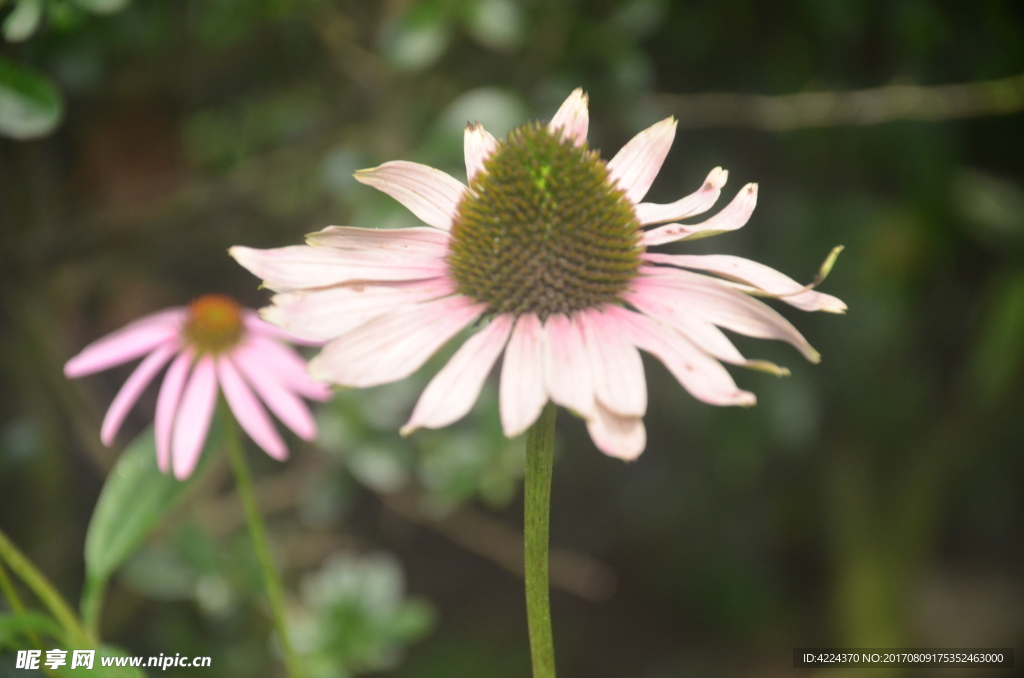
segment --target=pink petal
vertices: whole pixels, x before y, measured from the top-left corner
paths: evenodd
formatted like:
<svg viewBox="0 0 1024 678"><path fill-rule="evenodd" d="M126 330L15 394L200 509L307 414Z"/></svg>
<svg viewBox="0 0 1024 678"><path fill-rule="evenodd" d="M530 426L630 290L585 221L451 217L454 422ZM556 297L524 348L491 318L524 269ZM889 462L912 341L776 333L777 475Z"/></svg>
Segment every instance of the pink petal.
<svg viewBox="0 0 1024 678"><path fill-rule="evenodd" d="M386 281L422 279L436 277L444 273L444 263L442 259L411 256L400 252L381 251L372 257L363 252L356 252L325 247L294 246L263 250L236 246L229 249L229 253L238 263L263 280L265 286L276 291L289 291L297 289L321 287L357 281Z"/></svg>
<svg viewBox="0 0 1024 678"><path fill-rule="evenodd" d="M214 359L208 355L200 358L185 387L178 410L175 417L172 439L172 464L175 477L181 480L189 477L195 469L204 445L215 408L218 389Z"/></svg>
<svg viewBox="0 0 1024 678"><path fill-rule="evenodd" d="M178 335L186 310L182 308L174 308L145 316L114 332L90 344L64 365L64 373L70 379L101 371L132 360L148 353L158 346Z"/></svg>
<svg viewBox="0 0 1024 678"><path fill-rule="evenodd" d="M425 223L445 231L449 231L458 206L466 187L460 182L441 170L417 163L402 161L391 161L371 169L357 171L354 176L357 181L381 190L397 200Z"/></svg>
<svg viewBox="0 0 1024 678"><path fill-rule="evenodd" d="M309 409L303 401L283 384L282 376L267 368L269 363L261 350L250 346L248 351L236 351L230 356L233 363L244 375L248 382L263 401L278 418L301 438L308 441L315 439L317 432L316 424Z"/></svg>
<svg viewBox="0 0 1024 678"><path fill-rule="evenodd" d="M382 252L401 252L409 255L413 258L436 257L445 257L450 237L446 232L432 228L422 227L391 229L379 229L332 226L306 236L306 243L311 246L320 246L366 253L371 255Z"/></svg>
<svg viewBox="0 0 1024 678"><path fill-rule="evenodd" d="M187 350L179 354L168 369L160 388L156 407L155 422L155 438L158 468L165 474L170 470L171 450L171 442L174 419L184 386L192 364L193 356L191 351Z"/></svg>
<svg viewBox="0 0 1024 678"><path fill-rule="evenodd" d="M607 313L615 319L618 326L635 345L657 357L692 395L699 400L714 405L737 405L750 406L756 403L756 397L751 393L738 389L730 375L721 364L697 348L678 332L648 317L617 307L609 307Z"/></svg>
<svg viewBox="0 0 1024 678"><path fill-rule="evenodd" d="M807 360L816 363L820 361L820 356L792 324L767 305L729 287L726 283L706 276L677 269L644 267L640 270L645 276L634 281L634 289L640 293L659 296L665 303L683 308L721 327L748 336L786 341L799 350Z"/></svg>
<svg viewBox="0 0 1024 678"><path fill-rule="evenodd" d="M484 163L498 146L497 140L478 123L467 124L464 135L464 152L467 175L467 181L472 182L475 176L484 169Z"/></svg>
<svg viewBox="0 0 1024 678"><path fill-rule="evenodd" d="M670 117L639 133L624 146L608 163L607 167L611 177L626 194L627 198L634 204L638 204L646 194L660 170L674 139L677 121Z"/></svg>
<svg viewBox="0 0 1024 678"><path fill-rule="evenodd" d="M265 337L253 336L236 350L242 353L258 352L265 363L266 369L272 371L279 380L292 391L308 399L326 401L332 397L334 391L326 384L312 379L307 372L306 361L292 349Z"/></svg>
<svg viewBox="0 0 1024 678"><path fill-rule="evenodd" d="M272 306L261 309L264 319L296 335L323 341L333 339L379 316L399 308L449 295L456 290L447 276L424 280L375 284L359 284L336 286L324 289L307 290L275 295Z"/></svg>
<svg viewBox="0 0 1024 678"><path fill-rule="evenodd" d="M561 314L555 314L548 317L544 324L544 382L547 393L552 401L569 409L586 418L593 416L595 404L595 397L589 362L581 324L577 319Z"/></svg>
<svg viewBox="0 0 1024 678"><path fill-rule="evenodd" d="M243 321L249 336L256 335L271 338L280 341L302 345L319 346L323 344L323 340L311 339L296 335L284 329L261 318L258 313L249 309L243 309Z"/></svg>
<svg viewBox="0 0 1024 678"><path fill-rule="evenodd" d="M500 416L505 435L509 438L518 436L534 423L547 401L544 385L544 334L540 321L534 313L519 316L505 351L499 390Z"/></svg>
<svg viewBox="0 0 1024 678"><path fill-rule="evenodd" d="M149 354L139 365L125 382L108 409L101 428L101 440L104 445L110 446L126 416L141 394L156 375L179 349L176 341L168 341Z"/></svg>
<svg viewBox="0 0 1024 678"><path fill-rule="evenodd" d="M691 217L705 212L713 206L719 197L728 177L728 172L720 167L717 167L710 172L702 186L699 190L677 201L668 204L640 203L636 209L637 217L641 225L647 225L677 220Z"/></svg>
<svg viewBox="0 0 1024 678"><path fill-rule="evenodd" d="M552 134L562 129L562 138L570 138L577 147L584 144L587 140L589 122L588 103L588 95L580 88L576 88L562 104L549 123L548 128Z"/></svg>
<svg viewBox="0 0 1024 678"><path fill-rule="evenodd" d="M844 302L833 296L812 290L770 267L744 258L728 255L673 255L649 253L644 257L653 262L706 271L720 275L728 279L747 284L758 290L805 311L822 311L834 313L844 313L847 308Z"/></svg>
<svg viewBox="0 0 1024 678"><path fill-rule="evenodd" d="M408 422L400 431L404 437L420 427L437 428L449 425L467 414L476 400L485 381L498 357L504 348L512 329L514 317L508 314L503 314L494 318L486 327L466 341L444 367L430 382L419 399Z"/></svg>
<svg viewBox="0 0 1024 678"><path fill-rule="evenodd" d="M743 187L734 199L721 211L706 221L696 224L670 224L644 232L643 245L650 247L680 240L693 240L711 236L741 228L747 223L756 205L757 195L757 184L751 183Z"/></svg>
<svg viewBox="0 0 1024 678"><path fill-rule="evenodd" d="M627 340L617 322L610 316L596 310L587 310L577 315L583 329L596 398L609 410L627 417L640 417L645 413L647 404L646 382L641 358L635 346Z"/></svg>
<svg viewBox="0 0 1024 678"><path fill-rule="evenodd" d="M714 324L694 313L684 306L676 306L665 303L656 288L644 287L642 292L629 292L624 295L625 299L640 311L655 318L677 330L703 351L720 360L733 364L764 371L780 376L789 376L789 371L768 361L752 360L745 359L728 338Z"/></svg>
<svg viewBox="0 0 1024 678"><path fill-rule="evenodd" d="M217 360L217 372L220 384L229 406L239 424L258 446L274 459L284 461L288 456L287 448L263 407L246 384L230 359L225 356Z"/></svg>
<svg viewBox="0 0 1024 678"><path fill-rule="evenodd" d="M607 455L629 461L635 460L644 450L646 443L646 431L641 418L618 415L598 403L596 409L595 416L587 420L588 431L595 445L601 451Z"/></svg>
<svg viewBox="0 0 1024 678"><path fill-rule="evenodd" d="M352 387L369 387L402 379L411 374L452 337L475 320L487 307L463 296L456 296L423 303L415 306L400 308L375 318L327 344L319 355L310 362L309 370L313 378Z"/></svg>

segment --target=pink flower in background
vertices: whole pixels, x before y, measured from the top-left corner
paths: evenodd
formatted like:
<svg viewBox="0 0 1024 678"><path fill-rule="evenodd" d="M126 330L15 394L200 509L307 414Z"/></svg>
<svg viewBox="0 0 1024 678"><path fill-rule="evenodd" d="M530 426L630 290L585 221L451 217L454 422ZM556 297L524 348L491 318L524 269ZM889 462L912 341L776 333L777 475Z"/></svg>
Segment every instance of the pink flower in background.
<svg viewBox="0 0 1024 678"><path fill-rule="evenodd" d="M308 377L303 359L292 349L281 342L298 340L258 318L254 312L221 295L207 295L192 302L188 307L167 309L144 317L86 347L64 366L66 377L73 378L99 372L146 355L122 387L106 413L101 430L101 441L109 446L134 403L157 374L170 363L159 392L155 417L155 433L158 467L165 473L171 468L178 479L190 477L198 461L216 405L218 384L242 429L270 456L281 461L288 457L288 450L260 401L300 437L309 441L316 437L316 426L310 411L299 396L322 401L331 397L329 387Z"/></svg>
<svg viewBox="0 0 1024 678"><path fill-rule="evenodd" d="M505 435L518 436L534 422L549 399L584 418L596 447L610 455L632 460L644 450L647 391L639 349L658 357L693 396L712 405L754 405L755 395L739 389L721 362L786 374L785 368L744 358L719 327L748 336L788 341L813 363L818 354L787 320L753 296L774 297L803 310L843 313L846 304L754 261L726 255L651 254L647 248L732 231L746 224L756 204L757 185L748 183L722 211L701 223L676 223L711 209L726 182L728 172L715 168L698 191L668 205L642 202L673 142L676 124L670 117L637 134L608 163L587 148L588 114L586 94L576 89L547 125L527 124L499 142L478 124L466 127L464 152L469 187L442 171L416 163L396 161L356 173L356 179L396 198L428 226L390 230L331 227L307 237L307 245L265 250L233 247L230 254L278 293L261 316L297 336L329 342L309 366L312 376L348 387L369 387L408 377L455 335L475 324L477 329L426 388L402 432L446 426L468 413L495 362L504 351L500 385L500 415ZM831 269L838 247L824 264L815 285Z"/></svg>

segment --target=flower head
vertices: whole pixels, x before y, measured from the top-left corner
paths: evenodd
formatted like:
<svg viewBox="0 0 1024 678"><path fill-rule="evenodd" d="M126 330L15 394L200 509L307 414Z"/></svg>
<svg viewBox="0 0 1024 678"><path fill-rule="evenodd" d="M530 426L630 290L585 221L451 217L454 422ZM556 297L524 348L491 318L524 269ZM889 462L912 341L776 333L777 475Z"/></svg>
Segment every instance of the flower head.
<svg viewBox="0 0 1024 678"><path fill-rule="evenodd" d="M584 418L596 446L609 455L632 460L644 450L647 392L639 349L658 357L693 396L713 405L754 405L755 395L739 389L721 362L786 374L785 368L744 358L720 328L754 337L786 340L814 363L820 356L787 320L753 296L774 297L803 310L843 313L845 305L766 266L739 257L656 254L649 247L731 231L744 226L756 205L757 184L747 184L723 210L701 223L677 223L711 209L726 182L728 172L716 167L698 191L668 205L642 202L673 142L676 123L671 117L640 132L607 163L587 147L588 114L586 94L574 90L547 125L527 124L498 141L478 124L469 124L464 135L468 187L444 172L416 163L396 161L356 173L356 179L396 198L428 226L390 230L331 227L307 237L308 245L265 250L233 247L230 254L278 293L262 316L297 336L329 342L309 366L314 377L350 387L370 387L407 377L456 334L475 323L478 328L427 386L403 431L446 426L468 413L493 365L504 351L500 390L502 428L511 438L531 426L549 399ZM838 248L826 262L816 283L828 272Z"/></svg>
<svg viewBox="0 0 1024 678"><path fill-rule="evenodd" d="M169 309L148 315L91 344L65 364L65 376L73 378L99 372L146 355L119 391L104 417L101 433L103 444L110 445L131 408L154 377L170 362L159 392L155 417L155 432L158 467L165 472L173 468L174 475L183 480L193 472L207 435L220 387L241 428L270 456L281 461L288 456L288 449L268 416L260 400L300 437L309 441L316 436L316 425L308 408L299 396L323 401L330 397L329 387L308 377L302 358L281 341L303 341L259 319L253 311L241 308L233 299L218 295L206 295L195 300L187 307Z"/></svg>

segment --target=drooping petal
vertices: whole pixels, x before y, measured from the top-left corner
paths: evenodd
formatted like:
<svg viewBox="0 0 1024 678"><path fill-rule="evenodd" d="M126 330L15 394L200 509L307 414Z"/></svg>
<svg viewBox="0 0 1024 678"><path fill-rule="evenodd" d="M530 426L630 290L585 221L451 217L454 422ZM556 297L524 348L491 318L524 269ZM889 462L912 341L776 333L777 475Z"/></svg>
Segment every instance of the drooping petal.
<svg viewBox="0 0 1024 678"><path fill-rule="evenodd" d="M273 458L282 461L288 458L287 447L263 407L243 379L229 357L223 356L217 362L217 372L220 384L231 411L241 427L257 445Z"/></svg>
<svg viewBox="0 0 1024 678"><path fill-rule="evenodd" d="M263 318L273 324L302 337L324 341L335 338L379 316L401 307L449 295L454 292L454 286L447 276L416 281L374 284L361 284L337 286L324 289L306 290L274 295L273 305L260 310Z"/></svg>
<svg viewBox="0 0 1024 678"><path fill-rule="evenodd" d="M125 382L108 409L101 428L101 441L108 446L112 444L116 434L128 413L145 389L156 375L175 354L178 350L177 342L172 340L161 345L144 359Z"/></svg>
<svg viewBox="0 0 1024 678"><path fill-rule="evenodd" d="M175 477L182 480L190 476L197 464L204 445L215 408L218 389L214 359L207 355L199 359L185 387L174 421L172 440L172 466Z"/></svg>
<svg viewBox="0 0 1024 678"><path fill-rule="evenodd" d="M595 398L590 366L582 328L577 319L561 314L549 315L544 324L544 382L547 393L551 400L587 418L594 416Z"/></svg>
<svg viewBox="0 0 1024 678"><path fill-rule="evenodd" d="M421 395L408 422L402 428L400 432L404 436L422 427L435 428L446 426L460 419L469 412L477 398L485 380L505 346L512 329L514 317L509 314L503 314L494 318L486 327L466 341L444 367L431 381Z"/></svg>
<svg viewBox="0 0 1024 678"><path fill-rule="evenodd" d="M643 244L648 247L681 240L693 240L739 229L745 225L756 207L757 193L757 184L751 183L743 187L730 203L718 213L705 221L697 224L682 224L674 223L646 231L643 236Z"/></svg>
<svg viewBox="0 0 1024 678"><path fill-rule="evenodd" d="M159 392L156 408L154 428L158 468L164 473L169 472L171 464L171 443L174 419L179 403L194 357L190 350L185 350L172 362L166 373Z"/></svg>
<svg viewBox="0 0 1024 678"><path fill-rule="evenodd" d="M646 447L646 431L641 417L622 416L607 409L599 402L596 407L595 416L587 420L588 431L596 447L605 454L628 461L636 460Z"/></svg>
<svg viewBox="0 0 1024 678"><path fill-rule="evenodd" d="M544 385L544 334L540 321L534 313L520 315L505 350L499 389L500 416L505 436L512 438L522 433L537 419L547 400Z"/></svg>
<svg viewBox="0 0 1024 678"><path fill-rule="evenodd" d="M645 413L647 404L647 392L642 360L636 348L623 334L617 322L597 309L583 311L578 315L585 339L589 363L597 399L607 408L617 414L628 417L641 417Z"/></svg>
<svg viewBox="0 0 1024 678"><path fill-rule="evenodd" d="M719 197L722 189L727 182L728 172L720 167L716 167L709 174L699 190L670 204L640 203L636 208L637 218L642 226L688 218L705 212L713 206Z"/></svg>
<svg viewBox="0 0 1024 678"><path fill-rule="evenodd" d="M243 309L243 322L249 335L257 335L300 345L315 346L322 345L323 340L299 336L277 325L262 319L258 313L249 309Z"/></svg>
<svg viewBox="0 0 1024 678"><path fill-rule="evenodd" d="M373 319L327 344L319 355L309 363L310 374L316 379L353 387L368 387L396 381L410 375L452 337L475 320L487 307L463 296L455 296L397 309Z"/></svg>
<svg viewBox="0 0 1024 678"><path fill-rule="evenodd" d="M820 362L820 355L791 323L767 305L730 287L725 283L709 277L678 269L643 267L640 272L647 274L634 281L634 288L642 293L658 295L667 303L685 308L720 327L748 336L786 341L799 350L808 361L815 363Z"/></svg>
<svg viewBox="0 0 1024 678"><path fill-rule="evenodd" d="M697 348L678 332L646 316L618 307L610 307L606 313L613 317L620 330L639 348L657 357L694 397L709 404L722 406L733 405L750 406L756 403L754 394L738 389L731 376L719 362Z"/></svg>
<svg viewBox="0 0 1024 678"><path fill-rule="evenodd" d="M330 226L320 231L306 235L306 243L311 246L319 246L372 254L380 252L399 252L407 254L412 258L445 257L450 237L446 232L433 228L421 227L390 229L380 229L334 226Z"/></svg>
<svg viewBox="0 0 1024 678"><path fill-rule="evenodd" d="M611 177L626 194L627 198L634 204L639 204L648 191L659 172L673 142L677 123L674 118L670 117L655 124L635 136L608 162L607 167Z"/></svg>
<svg viewBox="0 0 1024 678"><path fill-rule="evenodd" d="M103 337L87 346L77 355L68 361L64 367L64 373L69 378L75 378L101 371L132 360L148 353L158 346L178 335L186 310L182 308L174 308L152 314L139 319L116 331Z"/></svg>
<svg viewBox="0 0 1024 678"><path fill-rule="evenodd" d="M475 176L484 169L484 163L497 147L498 142L479 122L466 125L464 136L464 154L467 173L467 181L472 182Z"/></svg>
<svg viewBox="0 0 1024 678"><path fill-rule="evenodd" d="M241 353L258 353L268 369L273 371L283 384L296 393L306 398L321 401L328 401L334 392L326 383L314 380L308 375L306 361L291 348L266 337L252 336L235 351Z"/></svg>
<svg viewBox="0 0 1024 678"><path fill-rule="evenodd" d="M446 231L450 230L460 200L466 187L460 182L441 170L417 163L405 161L389 161L375 168L357 171L354 176L357 181L378 189L396 199L426 224Z"/></svg>
<svg viewBox="0 0 1024 678"><path fill-rule="evenodd" d="M623 298L640 311L674 328L702 350L719 360L738 365L771 373L777 376L788 376L791 372L768 361L745 359L723 332L711 322L697 314L690 312L688 308L665 303L655 287L644 287L642 292L627 292Z"/></svg>
<svg viewBox="0 0 1024 678"><path fill-rule="evenodd" d="M325 247L293 246L263 250L239 246L229 248L229 253L238 263L263 280L266 287L281 292L305 288L323 287L356 281L394 281L432 278L444 274L444 261L434 258L418 258L398 252L388 252L372 257L365 254Z"/></svg>
<svg viewBox="0 0 1024 678"><path fill-rule="evenodd" d="M301 438L308 441L316 437L317 428L311 413L305 403L282 383L282 378L273 371L266 369L267 361L260 350L251 348L246 352L235 351L230 357L232 361L262 400L278 418Z"/></svg>
<svg viewBox="0 0 1024 678"><path fill-rule="evenodd" d="M651 262L686 268L707 271L750 286L756 291L760 291L805 311L823 311L833 313L844 313L847 308L846 304L836 297L810 289L769 266L740 257L728 255L675 255L648 253L644 257Z"/></svg>
<svg viewBox="0 0 1024 678"><path fill-rule="evenodd" d="M548 129L553 134L562 129L562 138L569 138L573 140L575 146L579 146L586 142L589 127L588 96L581 88L576 88L561 105L549 123Z"/></svg>

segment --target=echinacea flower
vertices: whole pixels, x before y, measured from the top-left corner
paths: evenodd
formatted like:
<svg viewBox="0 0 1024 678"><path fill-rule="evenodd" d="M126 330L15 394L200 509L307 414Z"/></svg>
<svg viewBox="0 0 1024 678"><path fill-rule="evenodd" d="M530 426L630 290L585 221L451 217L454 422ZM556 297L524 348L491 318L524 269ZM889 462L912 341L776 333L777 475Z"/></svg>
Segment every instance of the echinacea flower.
<svg viewBox="0 0 1024 678"><path fill-rule="evenodd" d="M727 179L727 172L716 167L698 191L668 205L642 202L673 142L676 124L670 117L637 134L607 163L587 147L588 97L577 88L546 125L531 123L516 129L500 142L475 123L464 132L468 187L442 171L413 162L395 161L357 172L354 178L395 198L428 226L389 230L331 227L307 237L308 245L262 250L234 246L231 255L278 293L261 316L295 335L328 342L309 367L312 377L351 387L369 387L405 378L458 333L475 323L479 327L426 387L403 431L446 426L468 413L495 361L504 352L499 390L501 423L507 437L520 435L536 420L548 399L584 418L595 445L607 455L635 459L645 448L646 382L639 349L656 356L695 398L714 405L754 405L755 395L739 389L721 362L786 374L785 370L767 362L746 360L719 328L754 337L787 341L814 363L819 355L787 320L753 296L774 297L803 310L842 313L846 307L839 299L813 290L764 265L738 257L648 253L649 247L732 231L746 224L756 204L757 184L747 184L723 210L701 223L677 223L711 209Z"/></svg>
<svg viewBox="0 0 1024 678"><path fill-rule="evenodd" d="M316 424L302 397L324 401L331 396L329 387L308 377L303 359L282 341L296 341L295 337L261 320L254 311L241 308L234 300L218 295L207 295L194 300L188 307L173 308L150 314L94 342L65 364L65 376L75 378L102 371L146 355L122 387L107 410L101 429L101 441L109 447L127 415L145 389L166 364L170 363L160 389L155 412L155 437L158 466L165 473L172 468L177 479L189 478L199 459L215 409L219 386L241 428L271 457L284 461L289 451L260 401L264 402L281 421L303 439L312 440L316 435Z"/></svg>

